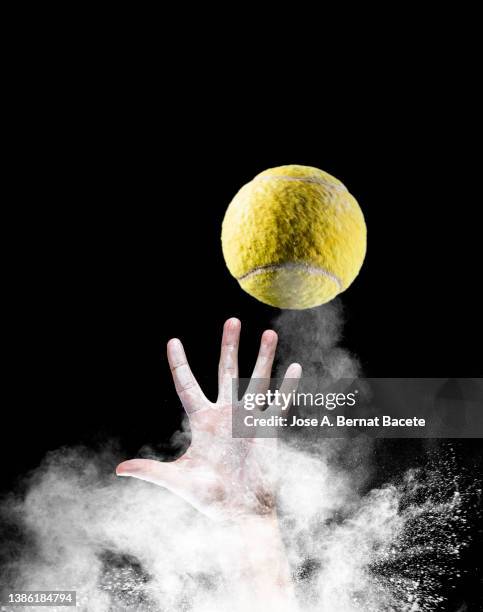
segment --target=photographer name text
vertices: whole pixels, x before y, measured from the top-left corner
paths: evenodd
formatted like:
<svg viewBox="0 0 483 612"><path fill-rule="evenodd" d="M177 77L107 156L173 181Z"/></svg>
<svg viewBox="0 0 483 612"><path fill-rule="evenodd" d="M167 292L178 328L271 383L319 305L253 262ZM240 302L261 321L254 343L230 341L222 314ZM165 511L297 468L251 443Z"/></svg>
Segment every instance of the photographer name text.
<svg viewBox="0 0 483 612"><path fill-rule="evenodd" d="M293 416L291 418L272 415L266 418L252 415L248 415L244 417L244 426L249 427L354 427L426 427L426 420L415 416L407 418L395 418L388 415L378 416L370 418L349 418L341 415L333 416L326 415L320 418L304 418Z"/></svg>

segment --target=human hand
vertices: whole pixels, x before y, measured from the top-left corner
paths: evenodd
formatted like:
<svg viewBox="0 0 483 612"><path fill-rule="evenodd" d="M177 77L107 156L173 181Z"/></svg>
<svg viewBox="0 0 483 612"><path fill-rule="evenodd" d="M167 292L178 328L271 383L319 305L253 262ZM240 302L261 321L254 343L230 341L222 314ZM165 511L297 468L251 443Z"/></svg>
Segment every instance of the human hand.
<svg viewBox="0 0 483 612"><path fill-rule="evenodd" d="M275 506L274 485L276 465L276 439L237 439L232 437L232 396L238 380L238 349L241 324L237 319L231 318L224 324L219 367L219 390L217 402L213 403L206 398L191 371L181 342L177 339L170 340L167 347L168 360L177 392L189 418L192 434L191 444L183 456L173 462L163 462L147 459L135 459L123 462L117 466L116 473L120 476L132 476L164 487L183 498L204 514L213 518L225 520L273 515ZM268 388L278 338L274 331L268 330L262 336L259 352L248 391L265 392ZM287 370L280 391L287 394L295 390L301 375L301 366L293 363Z"/></svg>

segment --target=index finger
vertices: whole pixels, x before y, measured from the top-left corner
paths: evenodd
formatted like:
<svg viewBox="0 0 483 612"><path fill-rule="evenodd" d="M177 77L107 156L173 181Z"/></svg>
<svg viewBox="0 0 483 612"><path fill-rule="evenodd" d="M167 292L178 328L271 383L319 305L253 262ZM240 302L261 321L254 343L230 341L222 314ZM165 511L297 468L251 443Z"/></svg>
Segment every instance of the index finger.
<svg viewBox="0 0 483 612"><path fill-rule="evenodd" d="M175 338L169 341L167 347L167 356L176 390L185 410L189 414L202 408L204 403L208 402L193 374L188 363L182 343L179 339Z"/></svg>

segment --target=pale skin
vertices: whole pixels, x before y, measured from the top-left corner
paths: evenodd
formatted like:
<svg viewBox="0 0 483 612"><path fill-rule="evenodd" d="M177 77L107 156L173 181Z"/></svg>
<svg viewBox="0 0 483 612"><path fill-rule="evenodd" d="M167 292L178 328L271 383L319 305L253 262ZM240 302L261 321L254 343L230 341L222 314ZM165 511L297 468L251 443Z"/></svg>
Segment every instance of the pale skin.
<svg viewBox="0 0 483 612"><path fill-rule="evenodd" d="M294 609L293 587L282 541L279 533L275 497L277 439L247 438L237 439L232 437L232 395L238 379L238 351L241 323L233 317L224 324L218 375L219 387L217 402L211 402L205 397L190 368L181 341L174 338L167 343L167 355L177 393L189 418L192 435L191 444L183 456L173 462L165 463L148 459L132 459L117 465L116 473L120 476L131 476L164 487L183 498L201 512L213 519L224 521L229 529L235 529L243 542L243 562L238 571L240 579L249 576L257 605L277 605L279 609ZM260 379L270 380L278 337L274 331L268 330L263 333L257 358L248 392L265 392L268 388ZM287 370L280 390L285 393L295 390L301 375L300 364L292 364Z"/></svg>

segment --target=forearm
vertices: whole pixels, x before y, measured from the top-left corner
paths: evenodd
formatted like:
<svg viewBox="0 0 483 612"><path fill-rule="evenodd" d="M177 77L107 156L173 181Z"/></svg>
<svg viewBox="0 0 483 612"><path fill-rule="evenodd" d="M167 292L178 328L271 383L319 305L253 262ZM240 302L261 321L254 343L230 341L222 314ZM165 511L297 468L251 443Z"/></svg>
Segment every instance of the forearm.
<svg viewBox="0 0 483 612"><path fill-rule="evenodd" d="M294 612L298 610L290 568L280 531L278 518L274 513L266 516L256 516L242 519L237 521L234 526L240 541L240 557L238 566L239 578L254 600L255 609L275 609L281 612Z"/></svg>

